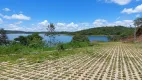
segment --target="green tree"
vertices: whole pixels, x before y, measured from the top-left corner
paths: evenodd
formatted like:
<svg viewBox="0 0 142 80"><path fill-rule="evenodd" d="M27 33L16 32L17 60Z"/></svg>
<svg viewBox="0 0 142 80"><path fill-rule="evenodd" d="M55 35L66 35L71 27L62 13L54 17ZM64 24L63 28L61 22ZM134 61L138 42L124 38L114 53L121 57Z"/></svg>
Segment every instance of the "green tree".
<svg viewBox="0 0 142 80"><path fill-rule="evenodd" d="M47 34L49 37L49 42L48 40L49 46L57 45L56 44L54 32L55 32L55 27L53 23L50 23L47 28L47 29L49 33L49 35Z"/></svg>
<svg viewBox="0 0 142 80"><path fill-rule="evenodd" d="M134 20L134 25L138 27L142 27L142 18L140 17Z"/></svg>
<svg viewBox="0 0 142 80"><path fill-rule="evenodd" d="M17 43L17 40L20 44L24 45L28 45L27 37L22 36L18 36L20 37L14 39Z"/></svg>
<svg viewBox="0 0 142 80"><path fill-rule="evenodd" d="M76 34L74 37L73 35L72 42L89 42L89 41L88 37L84 35Z"/></svg>
<svg viewBox="0 0 142 80"><path fill-rule="evenodd" d="M48 32L54 33L53 32L55 31L55 27L53 23L50 23L47 28Z"/></svg>
<svg viewBox="0 0 142 80"><path fill-rule="evenodd" d="M8 42L8 38L6 34L6 31L4 29L0 29L0 45L6 45Z"/></svg>
<svg viewBox="0 0 142 80"><path fill-rule="evenodd" d="M34 33L31 35L29 35L25 37L23 36L19 36L19 37L14 39L17 43L17 40L20 44L28 46L33 48L42 47L43 47L45 43L43 43L45 42L41 40L44 39L40 36L39 35L38 33Z"/></svg>
<svg viewBox="0 0 142 80"><path fill-rule="evenodd" d="M137 28L135 30L135 40L137 35L138 36L142 35L142 17L140 17L134 20L134 24Z"/></svg>

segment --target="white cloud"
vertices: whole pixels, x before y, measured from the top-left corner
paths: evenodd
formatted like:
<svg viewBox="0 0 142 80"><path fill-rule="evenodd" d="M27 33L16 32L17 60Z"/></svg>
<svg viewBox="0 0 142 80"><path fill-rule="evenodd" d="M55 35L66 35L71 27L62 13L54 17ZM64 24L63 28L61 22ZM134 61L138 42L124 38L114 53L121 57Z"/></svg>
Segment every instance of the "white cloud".
<svg viewBox="0 0 142 80"><path fill-rule="evenodd" d="M3 21L0 17L0 24L4 23L3 22Z"/></svg>
<svg viewBox="0 0 142 80"><path fill-rule="evenodd" d="M137 14L136 17L140 17L140 14Z"/></svg>
<svg viewBox="0 0 142 80"><path fill-rule="evenodd" d="M121 13L125 13L129 14L134 13L138 13L142 12L142 4L140 5L136 6L138 7L132 8L128 8L128 9L126 8L125 7Z"/></svg>
<svg viewBox="0 0 142 80"><path fill-rule="evenodd" d="M72 32L73 31L77 31L90 28L91 27L89 23L80 23L76 24L73 22L69 23L57 23L55 26L56 31L67 31ZM93 27L93 26L92 25L92 27Z"/></svg>
<svg viewBox="0 0 142 80"><path fill-rule="evenodd" d="M10 16L0 14L0 16L6 19L12 19L25 20L30 20L32 18L27 16L26 16L22 14L14 14Z"/></svg>
<svg viewBox="0 0 142 80"><path fill-rule="evenodd" d="M117 26L118 25L120 25L128 27L133 26L133 20L125 20L121 21L117 21L113 23L113 24Z"/></svg>
<svg viewBox="0 0 142 80"><path fill-rule="evenodd" d="M57 23L55 26L56 31L74 31L78 30L77 27L78 29L78 24L76 24L72 22L68 24L64 23Z"/></svg>
<svg viewBox="0 0 142 80"><path fill-rule="evenodd" d="M57 23L57 26L59 27L63 27L67 24L63 23Z"/></svg>
<svg viewBox="0 0 142 80"><path fill-rule="evenodd" d="M67 23L67 27L75 27L73 28L78 27L78 24L75 24L72 22L68 24Z"/></svg>
<svg viewBox="0 0 142 80"><path fill-rule="evenodd" d="M13 24L19 25L17 24L22 24L24 22L21 21L19 21Z"/></svg>
<svg viewBox="0 0 142 80"><path fill-rule="evenodd" d="M70 32L77 31L81 30L86 29L97 27L110 26L116 26L120 25L128 27L131 25L133 26L133 20L124 20L120 21L110 22L104 19L98 19L96 20L92 23L86 23L88 22L82 23L73 23L75 22L67 23L63 23L59 22L54 24L55 26L55 31L68 31ZM28 27L20 25L22 24L22 21L16 22L17 23L7 24L5 27L4 25L5 29L9 30L13 30L28 31L47 31L47 29L46 29L49 24L50 23L46 20L45 20L41 22L33 25L31 24L32 25Z"/></svg>
<svg viewBox="0 0 142 80"><path fill-rule="evenodd" d="M131 2L131 0L112 0L113 2L118 4L121 5L125 5Z"/></svg>
<svg viewBox="0 0 142 80"><path fill-rule="evenodd" d="M112 2L120 5L124 5L128 4L133 0L104 0L107 2Z"/></svg>
<svg viewBox="0 0 142 80"><path fill-rule="evenodd" d="M101 27L106 25L107 24L108 24L107 20L101 19L96 19L93 23L95 27Z"/></svg>
<svg viewBox="0 0 142 80"><path fill-rule="evenodd" d="M94 21L93 25L96 27L110 26L118 26L119 25L129 27L130 25L133 26L133 20L125 20L112 22L108 22L107 20L102 19L98 19Z"/></svg>
<svg viewBox="0 0 142 80"><path fill-rule="evenodd" d="M16 24L8 24L7 26L6 24L6 28L5 26L6 30L17 30L21 31L25 30L24 27L17 26Z"/></svg>
<svg viewBox="0 0 142 80"><path fill-rule="evenodd" d="M41 30L41 27L30 27L20 26L17 24L7 24L6 26L5 24L5 29L7 30L11 30L24 31L28 31L26 32L30 31L34 31L32 32L39 31L43 31L43 27Z"/></svg>
<svg viewBox="0 0 142 80"><path fill-rule="evenodd" d="M40 26L44 26L45 27L49 25L49 24L47 20L43 20L45 21L39 23Z"/></svg>
<svg viewBox="0 0 142 80"><path fill-rule="evenodd" d="M12 10L8 9L10 8L4 8L3 11L7 11L7 12Z"/></svg>

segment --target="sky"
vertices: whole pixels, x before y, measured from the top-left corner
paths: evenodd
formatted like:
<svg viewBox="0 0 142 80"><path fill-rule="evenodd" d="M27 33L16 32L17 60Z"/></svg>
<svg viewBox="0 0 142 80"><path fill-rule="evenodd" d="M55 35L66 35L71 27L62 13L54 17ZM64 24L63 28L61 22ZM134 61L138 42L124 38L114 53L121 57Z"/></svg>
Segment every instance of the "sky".
<svg viewBox="0 0 142 80"><path fill-rule="evenodd" d="M50 23L54 23L56 32L57 31L71 31L69 32L92 28L98 27L115 26L120 25L128 27L132 26L133 28L133 22L137 17L141 17L142 15L142 0L0 0L0 28L3 28L7 30L11 30L30 31L47 31L46 29L49 24Z"/></svg>

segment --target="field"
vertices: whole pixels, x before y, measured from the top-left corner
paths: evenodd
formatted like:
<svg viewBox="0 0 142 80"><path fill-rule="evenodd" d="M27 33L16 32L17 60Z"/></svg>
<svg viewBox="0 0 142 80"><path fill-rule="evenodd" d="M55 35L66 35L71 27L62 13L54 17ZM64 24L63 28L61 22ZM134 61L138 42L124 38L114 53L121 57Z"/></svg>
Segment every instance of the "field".
<svg viewBox="0 0 142 80"><path fill-rule="evenodd" d="M0 80L5 80L9 79L10 80L14 79L21 80L68 80L142 80L142 47L137 46L138 44L137 45L128 43L122 43L118 42L114 43L112 42L110 43L104 43L100 44L103 46L96 47L96 46L78 49L76 50L76 54L75 54L68 56L63 57L55 60L46 60L42 62L38 63L31 63L24 61L19 63L3 62L0 63Z"/></svg>

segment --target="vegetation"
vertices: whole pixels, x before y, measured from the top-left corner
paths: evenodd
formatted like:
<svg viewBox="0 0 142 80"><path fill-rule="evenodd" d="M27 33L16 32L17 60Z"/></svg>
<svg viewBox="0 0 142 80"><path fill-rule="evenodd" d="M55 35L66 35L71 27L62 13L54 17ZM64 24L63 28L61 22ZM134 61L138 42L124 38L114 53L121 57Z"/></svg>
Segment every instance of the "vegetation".
<svg viewBox="0 0 142 80"><path fill-rule="evenodd" d="M44 43L45 45L44 40L43 42L41 35L40 37L38 33L34 33L34 34L26 36L27 37L23 36L19 36L19 37L14 39L15 41L15 43L20 43L21 45L28 46L34 48L36 48L41 47L39 48L44 47Z"/></svg>
<svg viewBox="0 0 142 80"><path fill-rule="evenodd" d="M60 51L61 52L63 52L63 50L71 50L77 48L87 47L97 45L95 41L95 43L93 42L90 43L89 39L88 39L87 35L107 35L109 39L113 41L117 41L123 38L127 38L129 36L133 35L134 29L135 28L129 27L118 26L112 27L102 27L89 29L75 32L68 33L74 35L71 42L69 43L57 43L57 45L56 46L52 46L52 45L55 41L54 33L55 34L58 32L55 32L55 27L53 23L50 23L49 27L48 25L47 27L48 33L51 33L46 35L50 36L50 40L49 40L48 44L44 41L43 40L41 36L40 37L38 33L33 33L32 35L24 36L20 36L9 43L8 44L8 39L6 35L6 31L3 29L0 30L0 44L6 46L0 46L0 57L4 57L8 56L10 57L14 55L16 55L14 60L21 58L23 57L21 56L32 55L32 56L36 54L40 55L38 56L39 58L41 53L41 55L45 55L47 58L47 55L43 54L44 52L52 50L53 55L59 56L58 52L58 50L61 55ZM134 24L138 23L140 25L136 19L135 21L137 22ZM68 32L64 32L66 33ZM57 53L54 53L55 52ZM18 58L15 58L16 57Z"/></svg>
<svg viewBox="0 0 142 80"><path fill-rule="evenodd" d="M134 20L134 25L137 27L136 32L136 36L141 36L142 34L142 18L138 18Z"/></svg>
<svg viewBox="0 0 142 80"><path fill-rule="evenodd" d="M108 36L108 38L112 41L117 41L121 39L126 38L130 36L133 36L134 30L135 29L131 27L117 26L113 26L111 27L108 26L104 27L93 28L85 30L74 32L82 35L104 35Z"/></svg>
<svg viewBox="0 0 142 80"><path fill-rule="evenodd" d="M75 35L74 35L71 42L89 42L89 41L88 37L84 35L77 34Z"/></svg>
<svg viewBox="0 0 142 80"><path fill-rule="evenodd" d="M52 51L55 50L55 51L56 52L56 50L61 51L65 50L65 49L69 50L73 48L79 48L84 47L91 46L87 37L82 35L75 35L73 38L72 42L63 44L64 43L58 43L58 45L53 47L50 46L49 48L48 46L43 40L41 36L40 37L38 33L33 33L32 35L24 36L19 36L19 37L14 39L14 41L12 41L6 46L0 46L0 57L1 57L0 61L3 61L10 60L14 61L18 59L23 58L23 56L31 56L29 55L36 56L38 53L39 55L38 57L40 57L40 55L46 55L44 56L47 57L47 55L41 53L45 53L44 52L52 50ZM58 53L54 53L52 55L53 57L57 57L57 55L60 55ZM52 27L53 28L53 26L54 25L50 24ZM53 29L50 29L51 30L53 31ZM51 41L53 41L52 38ZM55 35L51 36L52 37ZM6 34L5 35L6 37Z"/></svg>
<svg viewBox="0 0 142 80"><path fill-rule="evenodd" d="M9 43L6 33L7 32L3 29L0 29L0 45L5 45Z"/></svg>
<svg viewBox="0 0 142 80"><path fill-rule="evenodd" d="M18 55L3 56L5 57L0 58L2 60L9 61L14 60L18 62L14 64L6 62L1 63L0 70L1 72L0 79L20 79L20 80L25 79L34 79L32 80L41 79L45 79L49 80L56 79L56 80L61 79L72 79L77 80L81 79L92 80L107 80L105 79L112 80L140 80L142 79L141 74L142 76L141 64L142 66L141 58L142 60L141 52L141 48L137 47L136 49L135 44L126 44L119 42L109 42L107 43L99 43L102 45L100 46L86 47L73 49L73 50L58 51L50 52L43 52L39 54ZM46 74L51 74L49 75Z"/></svg>
<svg viewBox="0 0 142 80"><path fill-rule="evenodd" d="M54 46L59 43L56 43L55 38L54 31L55 33L55 27L53 23L50 23L47 27L48 33L45 35L49 36L49 39L48 44L51 48L51 46ZM48 34L49 33L51 34Z"/></svg>
<svg viewBox="0 0 142 80"><path fill-rule="evenodd" d="M111 27L107 26L105 27L101 27L93 28L85 30L74 32L77 33L85 35L120 35L125 33L128 34L133 34L134 28L130 27L118 26L109 26Z"/></svg>
<svg viewBox="0 0 142 80"><path fill-rule="evenodd" d="M142 18L140 16L138 19L137 17L134 21L134 25L138 27L142 27Z"/></svg>

